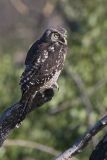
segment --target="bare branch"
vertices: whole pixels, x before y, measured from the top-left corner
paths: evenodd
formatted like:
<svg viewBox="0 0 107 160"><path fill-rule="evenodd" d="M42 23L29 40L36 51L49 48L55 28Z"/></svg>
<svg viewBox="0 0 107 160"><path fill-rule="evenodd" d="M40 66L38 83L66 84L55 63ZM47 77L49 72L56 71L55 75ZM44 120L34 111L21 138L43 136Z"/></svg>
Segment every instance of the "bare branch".
<svg viewBox="0 0 107 160"><path fill-rule="evenodd" d="M86 109L87 117L88 126L92 125L91 124L90 113L92 112L93 108L90 98L88 95L85 85L83 81L78 73L72 71L71 73L71 71L67 71L67 73L74 81L80 93L81 100L84 105Z"/></svg>
<svg viewBox="0 0 107 160"><path fill-rule="evenodd" d="M94 136L103 128L107 125L107 115L105 116L100 120L88 131L87 132L80 140L76 141L72 147L68 149L63 153L61 154L56 158L53 160L69 160L75 155L79 153L87 146L89 142L92 138Z"/></svg>
<svg viewBox="0 0 107 160"><path fill-rule="evenodd" d="M13 140L9 139L5 141L4 144L5 147L16 146L25 147L26 148L27 147L28 148L40 150L40 151L45 152L54 156L58 155L59 153L60 155L60 152L51 147L45 145L35 142L23 140Z"/></svg>
<svg viewBox="0 0 107 160"><path fill-rule="evenodd" d="M26 6L21 0L16 1L18 0L10 0L11 3L20 14L24 14L23 15L28 13L29 11L28 6L27 8L27 4Z"/></svg>
<svg viewBox="0 0 107 160"><path fill-rule="evenodd" d="M27 104L26 105L25 111L24 108L25 106L25 104L19 102L13 105L5 111L4 112L1 116L0 119L0 147L12 129L14 129L18 124L19 126L20 122L24 120L28 113L30 113L30 112L38 107L42 106L45 103L51 100L54 95L54 91L51 87L50 89L45 90L42 94L38 92L34 98L31 104L29 106L29 103ZM24 110L24 112L22 111Z"/></svg>

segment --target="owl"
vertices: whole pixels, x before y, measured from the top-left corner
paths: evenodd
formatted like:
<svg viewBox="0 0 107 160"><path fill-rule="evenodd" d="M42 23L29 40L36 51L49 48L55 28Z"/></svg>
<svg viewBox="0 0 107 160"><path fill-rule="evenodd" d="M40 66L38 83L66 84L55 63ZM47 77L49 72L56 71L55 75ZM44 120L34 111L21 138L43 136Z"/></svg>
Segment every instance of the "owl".
<svg viewBox="0 0 107 160"><path fill-rule="evenodd" d="M35 94L37 92L41 92L46 89L55 87L58 88L57 81L62 69L63 69L65 59L67 52L67 31L63 28L57 28L59 29L53 28L49 28L51 29L47 29L40 38L40 39L35 42L31 47L28 52L27 55L25 62L25 69L23 73L22 74L20 82L22 93L22 95L27 94L33 90L35 90Z"/></svg>

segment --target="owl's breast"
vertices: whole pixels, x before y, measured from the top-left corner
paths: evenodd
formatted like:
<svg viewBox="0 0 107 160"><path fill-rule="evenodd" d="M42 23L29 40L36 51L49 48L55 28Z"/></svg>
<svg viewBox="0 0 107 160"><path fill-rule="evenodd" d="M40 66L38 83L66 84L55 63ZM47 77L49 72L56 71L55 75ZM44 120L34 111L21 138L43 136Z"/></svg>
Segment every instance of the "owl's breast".
<svg viewBox="0 0 107 160"><path fill-rule="evenodd" d="M41 89L46 88L50 88L53 84L57 84L56 83L61 72L62 71L57 71L53 74L52 78L47 81L46 82L44 86L40 88L43 88Z"/></svg>
<svg viewBox="0 0 107 160"><path fill-rule="evenodd" d="M39 72L39 76L40 75L46 78L45 79L44 81L47 82L52 83L53 80L53 82L57 81L58 78L62 69L63 69L65 57L66 55L66 51L64 46L62 45L58 45L54 44L47 47L47 49L45 48L46 49L42 52L44 57L43 59L42 57L42 62L40 66Z"/></svg>
<svg viewBox="0 0 107 160"><path fill-rule="evenodd" d="M47 62L48 60L50 64L50 68L52 66L53 68L53 65L56 69L61 70L62 70L64 63L67 51L67 50L66 46L58 44L58 43L53 44L55 45L49 46L48 51L49 55L48 56Z"/></svg>

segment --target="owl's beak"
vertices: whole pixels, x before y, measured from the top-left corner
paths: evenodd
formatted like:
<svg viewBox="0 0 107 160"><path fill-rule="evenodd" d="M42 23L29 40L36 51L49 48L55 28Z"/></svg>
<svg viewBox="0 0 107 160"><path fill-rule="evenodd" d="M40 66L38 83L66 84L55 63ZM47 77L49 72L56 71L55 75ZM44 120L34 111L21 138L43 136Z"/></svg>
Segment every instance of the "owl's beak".
<svg viewBox="0 0 107 160"><path fill-rule="evenodd" d="M64 44L67 45L67 37L64 37Z"/></svg>
<svg viewBox="0 0 107 160"><path fill-rule="evenodd" d="M60 43L65 44L63 45L67 45L67 35L65 34L63 35L61 35L60 39Z"/></svg>
<svg viewBox="0 0 107 160"><path fill-rule="evenodd" d="M63 36L61 39L61 43L65 45L67 45L67 36Z"/></svg>

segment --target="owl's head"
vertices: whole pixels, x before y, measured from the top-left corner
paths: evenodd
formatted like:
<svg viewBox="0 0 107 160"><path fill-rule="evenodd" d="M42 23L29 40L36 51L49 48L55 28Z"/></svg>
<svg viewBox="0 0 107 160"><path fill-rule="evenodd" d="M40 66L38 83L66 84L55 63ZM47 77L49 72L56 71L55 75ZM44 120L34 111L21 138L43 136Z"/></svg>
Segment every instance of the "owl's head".
<svg viewBox="0 0 107 160"><path fill-rule="evenodd" d="M63 28L59 27L61 28L55 29L54 28L48 29L46 30L42 37L42 41L43 40L46 42L52 42L53 43L58 42L64 45L67 45L67 31Z"/></svg>

